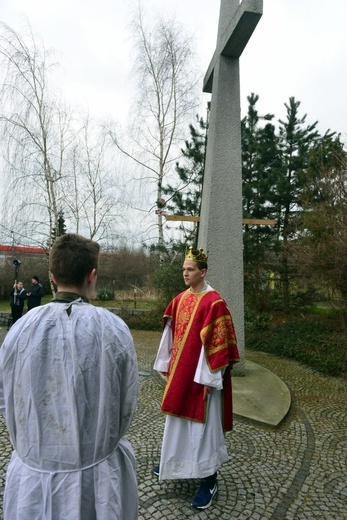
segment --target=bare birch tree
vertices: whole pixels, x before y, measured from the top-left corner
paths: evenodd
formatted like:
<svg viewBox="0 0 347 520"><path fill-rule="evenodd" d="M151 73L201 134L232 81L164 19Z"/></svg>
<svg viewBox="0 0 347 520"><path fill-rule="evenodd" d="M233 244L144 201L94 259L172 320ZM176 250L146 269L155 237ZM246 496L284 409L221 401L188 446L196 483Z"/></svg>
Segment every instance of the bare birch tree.
<svg viewBox="0 0 347 520"><path fill-rule="evenodd" d="M60 183L64 173L64 163L65 153L74 136L71 124L71 116L49 89L48 76L55 64L52 51L47 51L40 37L34 35L28 24L23 36L4 23L0 23L0 56L4 78L0 91L1 107L0 121L5 149L4 155L5 169L8 176L8 201L12 202L15 198L10 194L15 194L17 216L22 217L22 234L37 238L45 236L48 244L52 233L53 228L57 226L62 197Z"/></svg>
<svg viewBox="0 0 347 520"><path fill-rule="evenodd" d="M33 34L30 25L26 27L25 33L21 35L3 22L0 26L0 59L3 65L4 77L0 89L0 127L3 137L2 143L7 194L2 212L7 214L8 234L15 228L17 237L23 242L38 243L49 248L54 237L53 230L58 229L58 217L63 215L68 231L77 232L98 240L105 240L112 243L121 233L118 225L122 216L120 187L116 183L114 148L111 155L106 148L106 136L88 118L74 117L71 109L65 108L63 103L49 87L49 75L55 66L53 52L46 49L40 37Z"/></svg>
<svg viewBox="0 0 347 520"><path fill-rule="evenodd" d="M100 241L105 240L109 243L117 240L121 234L121 222L125 213L123 201L124 199L122 182L116 170L116 160L114 156L114 150L109 150L107 135L103 132L101 128L87 117L73 147L69 160L71 171L65 182L64 192L70 220L78 233L82 232L91 238Z"/></svg>
<svg viewBox="0 0 347 520"><path fill-rule="evenodd" d="M115 129L110 129L109 132L114 143L125 155L133 160L141 168L143 181L152 186L150 211L156 210L157 217L158 245L164 245L163 222L163 187L166 179L173 171L173 167L181 152L179 145L182 141L182 131L193 116L197 102L197 83L198 75L194 66L192 37L186 37L181 26L173 19L157 17L153 26L147 24L140 3L132 24L135 59L133 69L137 92L132 129L128 144L121 140Z"/></svg>

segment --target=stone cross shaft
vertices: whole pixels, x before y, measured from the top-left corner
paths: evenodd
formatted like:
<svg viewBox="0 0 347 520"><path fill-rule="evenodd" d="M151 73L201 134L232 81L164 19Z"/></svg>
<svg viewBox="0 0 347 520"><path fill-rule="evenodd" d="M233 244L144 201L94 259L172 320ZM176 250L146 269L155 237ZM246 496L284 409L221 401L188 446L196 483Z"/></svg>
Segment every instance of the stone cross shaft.
<svg viewBox="0 0 347 520"><path fill-rule="evenodd" d="M242 203L241 125L239 59L258 22L262 15L263 0L244 0L240 3L236 0L221 0L217 42L216 49L204 79L203 90L212 94L208 137L200 219L198 245L208 251L208 279L213 287L218 290L225 299L231 311L235 325L241 360L234 368L234 375L245 375L243 268Z"/></svg>

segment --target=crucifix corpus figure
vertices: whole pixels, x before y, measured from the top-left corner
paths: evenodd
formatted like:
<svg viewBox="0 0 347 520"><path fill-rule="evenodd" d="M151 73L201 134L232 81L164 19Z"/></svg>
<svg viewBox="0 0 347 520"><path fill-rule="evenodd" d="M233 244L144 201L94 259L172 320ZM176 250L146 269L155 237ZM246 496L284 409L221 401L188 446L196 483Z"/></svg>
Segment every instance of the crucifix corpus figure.
<svg viewBox="0 0 347 520"><path fill-rule="evenodd" d="M234 375L245 375L244 330L243 261L242 218L242 178L241 145L240 88L239 59L262 15L263 1L259 0L221 0L216 50L204 78L203 91L212 94L206 161L200 218L198 246L209 252L209 281L222 295L228 303L235 325L240 357L240 362L234 367Z"/></svg>

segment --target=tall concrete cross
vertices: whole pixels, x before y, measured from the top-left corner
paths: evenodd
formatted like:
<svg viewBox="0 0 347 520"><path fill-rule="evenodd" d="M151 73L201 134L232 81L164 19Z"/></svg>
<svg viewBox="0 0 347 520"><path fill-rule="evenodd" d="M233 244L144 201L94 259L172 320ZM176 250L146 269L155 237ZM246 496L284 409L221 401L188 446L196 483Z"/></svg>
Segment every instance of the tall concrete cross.
<svg viewBox="0 0 347 520"><path fill-rule="evenodd" d="M243 258L242 217L242 180L239 58L252 34L262 14L263 1L259 0L221 0L217 44L215 52L204 79L203 90L212 94L201 211L200 216L198 245L209 252L209 264L208 279L213 287L217 289L226 300L231 311L235 325L241 360L235 367L234 375L245 375L244 326Z"/></svg>

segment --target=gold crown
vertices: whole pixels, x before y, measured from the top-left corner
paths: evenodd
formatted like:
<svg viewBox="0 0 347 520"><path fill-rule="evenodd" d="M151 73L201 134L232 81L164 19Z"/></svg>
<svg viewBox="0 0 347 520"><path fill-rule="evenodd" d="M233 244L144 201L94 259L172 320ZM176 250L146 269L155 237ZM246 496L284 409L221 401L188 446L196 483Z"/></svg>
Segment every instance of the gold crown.
<svg viewBox="0 0 347 520"><path fill-rule="evenodd" d="M207 257L208 256L203 253L203 247L198 250L193 250L193 246L190 246L186 252L185 256L185 260L191 260L197 262L202 262L207 263Z"/></svg>

